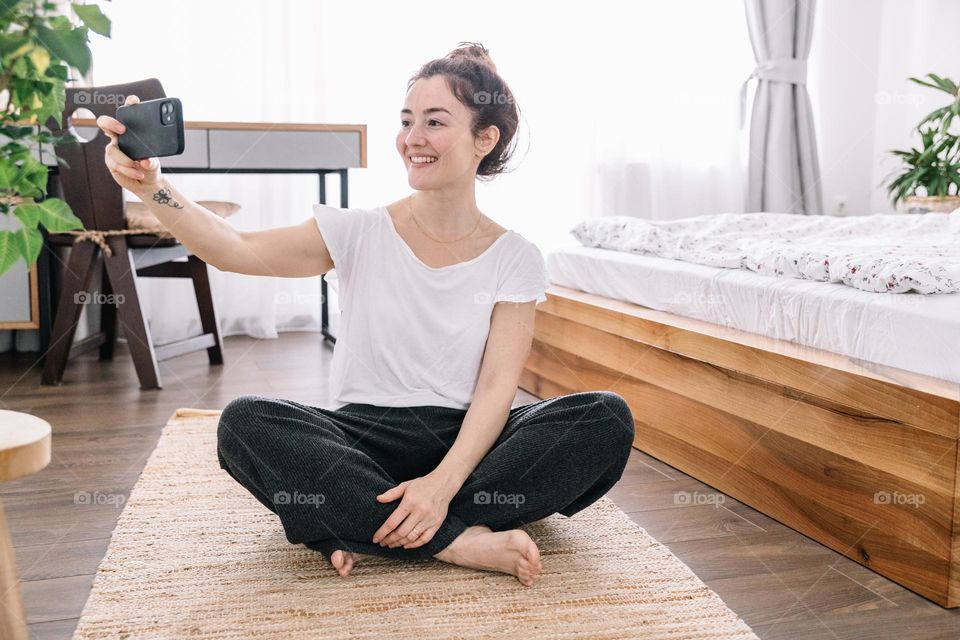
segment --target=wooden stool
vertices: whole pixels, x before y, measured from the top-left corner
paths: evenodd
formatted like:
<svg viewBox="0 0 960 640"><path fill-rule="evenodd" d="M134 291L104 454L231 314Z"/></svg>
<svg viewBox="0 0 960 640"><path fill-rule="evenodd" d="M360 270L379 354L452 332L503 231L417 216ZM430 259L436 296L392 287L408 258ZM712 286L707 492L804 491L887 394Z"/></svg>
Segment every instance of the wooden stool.
<svg viewBox="0 0 960 640"><path fill-rule="evenodd" d="M0 483L36 472L47 466L51 457L51 428L48 423L32 415L8 410L0 410ZM0 502L0 640L27 640L28 634L15 564L15 557L5 520L2 502Z"/></svg>

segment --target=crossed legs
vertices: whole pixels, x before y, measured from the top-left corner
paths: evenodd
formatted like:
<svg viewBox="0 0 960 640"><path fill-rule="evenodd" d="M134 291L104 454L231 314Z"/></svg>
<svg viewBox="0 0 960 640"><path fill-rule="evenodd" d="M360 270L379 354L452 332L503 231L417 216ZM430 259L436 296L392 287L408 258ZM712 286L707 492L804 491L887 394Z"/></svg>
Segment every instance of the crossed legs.
<svg viewBox="0 0 960 640"><path fill-rule="evenodd" d="M349 573L353 552L409 559L432 557L466 566L510 572L527 585L540 568L537 547L519 527L558 512L569 517L603 496L621 476L633 441L633 417L624 399L611 391L574 393L513 408L498 440L451 501L446 519L430 542L413 549L379 547L371 537L399 504L377 502L376 496L402 481L428 473L436 466L455 439L466 411L437 407L388 408L353 403L335 411L257 396L243 396L229 403L222 413L218 430L218 456L221 467L280 518L288 540L322 552L342 574Z"/></svg>

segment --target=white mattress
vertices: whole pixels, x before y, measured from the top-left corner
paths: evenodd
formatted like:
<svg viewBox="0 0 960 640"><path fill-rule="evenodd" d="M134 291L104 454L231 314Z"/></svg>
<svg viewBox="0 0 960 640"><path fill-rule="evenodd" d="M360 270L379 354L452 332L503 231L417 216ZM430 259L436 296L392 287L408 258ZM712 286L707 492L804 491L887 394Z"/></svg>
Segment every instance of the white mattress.
<svg viewBox="0 0 960 640"><path fill-rule="evenodd" d="M578 244L550 251L545 258L551 283L729 327L829 351L858 359L865 367L872 363L895 367L960 384L960 293L926 295L914 293L891 294L867 292L840 284L764 276L745 270L721 268L607 249L589 248Z"/></svg>

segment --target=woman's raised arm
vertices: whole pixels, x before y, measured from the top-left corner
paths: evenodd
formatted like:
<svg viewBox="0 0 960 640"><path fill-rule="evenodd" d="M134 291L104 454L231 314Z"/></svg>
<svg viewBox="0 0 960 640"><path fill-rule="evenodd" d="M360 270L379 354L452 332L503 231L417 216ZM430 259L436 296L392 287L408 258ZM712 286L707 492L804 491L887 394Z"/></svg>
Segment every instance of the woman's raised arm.
<svg viewBox="0 0 960 640"><path fill-rule="evenodd" d="M101 116L97 120L98 126L111 140L105 150L105 162L116 182L122 187L135 194L173 235L196 256L220 270L246 274L285 277L305 277L324 274L335 266L313 217L297 225L248 232L238 231L226 220L194 202L181 193L161 175L159 159L155 158L135 161L119 150L117 138L124 130L124 125L113 117ZM135 96L128 96L124 104L136 104L140 100Z"/></svg>

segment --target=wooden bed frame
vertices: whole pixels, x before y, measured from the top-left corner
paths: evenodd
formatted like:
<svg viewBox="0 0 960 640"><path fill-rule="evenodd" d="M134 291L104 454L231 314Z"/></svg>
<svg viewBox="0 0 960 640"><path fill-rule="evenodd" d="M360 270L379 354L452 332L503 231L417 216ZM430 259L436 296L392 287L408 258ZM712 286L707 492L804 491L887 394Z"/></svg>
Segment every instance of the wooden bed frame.
<svg viewBox="0 0 960 640"><path fill-rule="evenodd" d="M555 285L537 310L533 348L519 386L541 398L587 390L611 389L627 399L636 420L635 447L739 500L946 608L960 604L958 439L960 435L960 385L891 368L865 363L827 352L679 316Z"/></svg>

